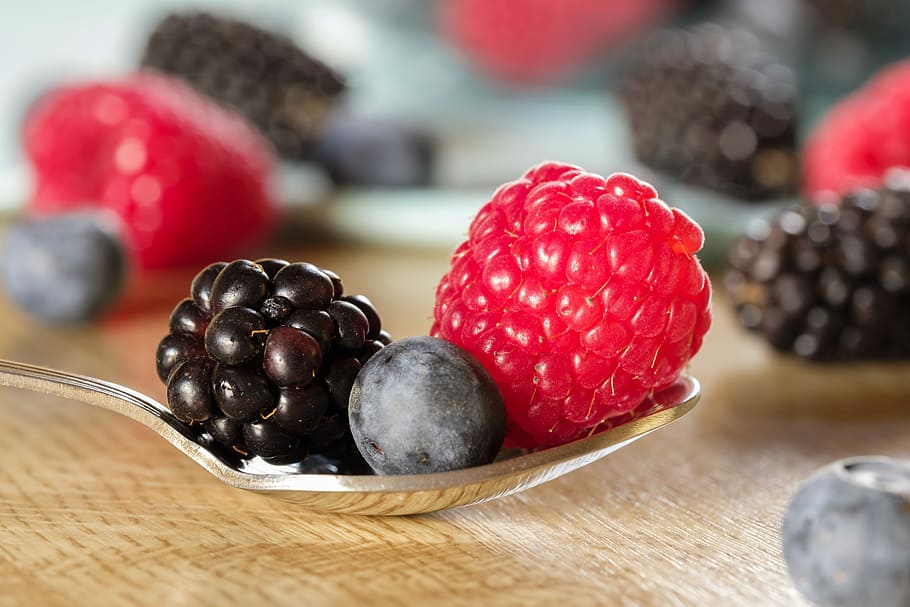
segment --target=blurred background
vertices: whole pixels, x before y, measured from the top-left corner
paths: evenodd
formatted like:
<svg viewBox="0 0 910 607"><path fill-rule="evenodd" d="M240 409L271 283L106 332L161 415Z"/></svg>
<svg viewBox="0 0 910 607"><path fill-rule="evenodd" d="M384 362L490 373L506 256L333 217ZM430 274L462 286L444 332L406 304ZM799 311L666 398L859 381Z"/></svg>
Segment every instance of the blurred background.
<svg viewBox="0 0 910 607"><path fill-rule="evenodd" d="M86 0L78 4L38 0L4 7L0 52L9 59L0 76L0 208L13 214L24 208L46 212L50 207L36 182L46 178L26 152L25 120L50 90L100 81L115 82L138 69L155 69L183 79L204 95L236 109L269 139L279 160L273 176L284 235L303 233L327 238L451 249L461 240L472 216L497 186L545 159L569 162L602 175L626 170L652 182L665 200L688 211L709 233L703 260L709 267L721 264L730 239L752 218L804 196L799 152L820 116L882 66L910 53L910 8L898 0L641 0L634 2L602 0L353 0L170 2Z"/></svg>

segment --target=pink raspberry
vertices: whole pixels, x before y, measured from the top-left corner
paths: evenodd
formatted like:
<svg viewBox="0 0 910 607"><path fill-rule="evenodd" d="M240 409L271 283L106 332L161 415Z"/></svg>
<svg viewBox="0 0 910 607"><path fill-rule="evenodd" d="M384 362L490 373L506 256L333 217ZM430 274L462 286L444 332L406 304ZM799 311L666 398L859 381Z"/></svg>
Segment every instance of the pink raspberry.
<svg viewBox="0 0 910 607"><path fill-rule="evenodd" d="M910 166L910 70L910 61L903 61L883 70L861 88L834 106L822 120L807 141L804 152L803 168L805 187L809 196L818 201L833 201L838 199L838 195L859 187L876 188L882 185L885 173L892 168Z"/></svg>
<svg viewBox="0 0 910 607"><path fill-rule="evenodd" d="M524 83L556 81L579 69L599 54L627 39L670 14L680 0L638 0L634 2L605 2L600 0L446 0L439 4L439 26L442 34L478 68L489 75L509 82Z"/></svg>
<svg viewBox="0 0 910 607"><path fill-rule="evenodd" d="M689 359L698 351L711 322L709 279L694 254L703 246L703 231L684 213L661 202L652 186L623 173L605 178L572 166L547 162L528 171L521 179L502 185L472 221L467 240L454 251L451 268L438 285L431 334L449 340L474 354L492 374L503 394L509 417L508 446L533 447L564 443L596 431L606 420L629 413L651 394L674 383Z"/></svg>
<svg viewBox="0 0 910 607"><path fill-rule="evenodd" d="M254 127L233 110L219 105L173 78L145 71L112 81L85 82L59 87L45 95L28 116L24 126L24 146L34 172L35 190L25 210L33 215L51 215L90 205L110 210L122 220L125 242L138 266L145 269L202 264L232 256L255 245L268 235L277 221L278 209L270 188L274 163L272 149Z"/></svg>

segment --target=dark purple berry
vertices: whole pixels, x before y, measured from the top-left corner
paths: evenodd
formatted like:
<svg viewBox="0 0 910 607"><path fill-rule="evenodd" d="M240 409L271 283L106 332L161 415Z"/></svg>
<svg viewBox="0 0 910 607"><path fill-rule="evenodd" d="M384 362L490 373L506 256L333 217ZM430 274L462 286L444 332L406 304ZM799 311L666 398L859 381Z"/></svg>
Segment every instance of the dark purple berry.
<svg viewBox="0 0 910 607"><path fill-rule="evenodd" d="M372 340L376 340L379 336L382 329L380 316L370 300L365 296L358 294L357 295L345 296L343 300L353 304L359 308L364 314L368 321L369 329L367 335L367 339Z"/></svg>
<svg viewBox="0 0 910 607"><path fill-rule="evenodd" d="M891 178L878 190L859 189L844 195L838 205L798 205L753 223L730 247L723 282L728 300L733 304L741 325L761 334L773 348L815 361L887 358L905 358L910 352L910 284L904 281L894 253L906 257L910 247L910 191L902 183Z"/></svg>
<svg viewBox="0 0 910 607"><path fill-rule="evenodd" d="M159 344L156 362L158 375L168 386L169 404L174 414L189 423L202 422L188 431L202 447L213 450L226 464L243 469L243 461L256 457L275 465L294 464L303 472L311 451L332 464L332 469L340 473L368 473L351 435L346 408L352 384L362 365L383 348L383 340L391 341L370 301L362 296L344 297L341 278L308 263L291 264L281 259L262 259L255 263L245 260L210 265L193 279L192 298L179 302L170 317L170 333Z"/></svg>
<svg viewBox="0 0 910 607"><path fill-rule="evenodd" d="M740 27L703 23L690 29L662 31L646 43L617 91L625 108L634 153L644 165L686 182L715 190L735 199L758 200L788 196L797 193L799 173L797 140L799 99L793 72L774 58L751 31Z"/></svg>
<svg viewBox="0 0 910 607"><path fill-rule="evenodd" d="M386 346L392 343L393 339L390 333L384 330L381 330L377 338L377 342L378 341L385 346Z"/></svg>
<svg viewBox="0 0 910 607"><path fill-rule="evenodd" d="M243 437L245 445L249 448L251 454L261 457L267 461L278 464L294 462L294 458L300 457L302 448L300 438L291 436L283 432L273 424L267 421L261 420L249 423L243 425Z"/></svg>
<svg viewBox="0 0 910 607"><path fill-rule="evenodd" d="M269 276L262 267L248 260L237 260L230 263L219 273L212 286L211 293L211 305L213 312L217 313L229 307L243 307L258 309L263 300L269 294Z"/></svg>
<svg viewBox="0 0 910 607"><path fill-rule="evenodd" d="M313 432L309 442L309 452L329 455L342 453L350 444L350 433L347 416L343 413L333 413L323 417L318 426Z"/></svg>
<svg viewBox="0 0 910 607"><path fill-rule="evenodd" d="M202 339L189 334L168 334L159 343L156 355L156 368L159 378L163 383L167 383L168 377L175 366L192 358L203 358L206 354L205 347Z"/></svg>
<svg viewBox="0 0 910 607"><path fill-rule="evenodd" d="M185 333L194 335L202 338L211 318L208 314L201 310L189 297L178 303L169 318L169 325L171 333Z"/></svg>
<svg viewBox="0 0 910 607"><path fill-rule="evenodd" d="M168 379L167 388L167 398L169 407L174 416L185 422L204 421L216 414L216 407L211 388L211 364L207 359L195 358L186 361L174 368Z"/></svg>
<svg viewBox="0 0 910 607"><path fill-rule="evenodd" d="M384 347L382 343L377 340L368 340L356 355L357 360L363 365L367 360Z"/></svg>
<svg viewBox="0 0 910 607"><path fill-rule="evenodd" d="M255 420L261 413L273 408L275 399L272 386L257 368L237 367L226 367L218 364L213 373L212 384L214 397L220 409L226 416L241 421L247 422Z"/></svg>
<svg viewBox="0 0 910 607"><path fill-rule="evenodd" d="M340 300L336 300L330 303L326 311L334 319L337 326L338 343L344 349L351 352L359 351L365 343L369 329L369 321L359 307L352 303Z"/></svg>
<svg viewBox="0 0 910 607"><path fill-rule="evenodd" d="M210 419L205 422L204 428L212 437L215 442L225 447L241 446L243 442L243 422L224 416Z"/></svg>
<svg viewBox="0 0 910 607"><path fill-rule="evenodd" d="M313 264L300 262L290 264L279 270L274 279L273 295L281 296L291 301L295 307L305 309L324 309L332 300L335 288L330 277Z"/></svg>
<svg viewBox="0 0 910 607"><path fill-rule="evenodd" d="M263 360L263 368L269 379L279 386L303 386L309 384L313 379L322 362L322 355L319 345L315 339L307 333L291 327L279 326L271 330L265 345Z"/></svg>
<svg viewBox="0 0 910 607"><path fill-rule="evenodd" d="M338 357L331 361L325 376L325 382L333 401L338 409L346 411L352 386L357 375L360 370L362 365L356 358L348 357Z"/></svg>
<svg viewBox="0 0 910 607"><path fill-rule="evenodd" d="M323 268L322 271L324 273L329 277L333 284L333 299L341 299L344 291L343 282L340 276L334 272Z"/></svg>
<svg viewBox="0 0 910 607"><path fill-rule="evenodd" d="M275 323L279 323L285 320L294 310L293 305L288 299L280 296L273 296L265 299L260 308L260 313L268 320Z"/></svg>
<svg viewBox="0 0 910 607"><path fill-rule="evenodd" d="M285 325L291 327L304 331L314 338L319 344L324 356L330 349L336 330L336 323L327 312L320 310L299 310L292 313L284 322Z"/></svg>
<svg viewBox="0 0 910 607"><path fill-rule="evenodd" d="M254 310L243 307L230 307L217 314L212 320L205 334L205 347L210 356L223 364L231 366L241 365L254 359L261 353L268 331L265 320L259 313Z"/></svg>
<svg viewBox="0 0 910 607"><path fill-rule="evenodd" d="M312 384L302 388L289 387L280 389L277 405L273 414L270 418L280 429L289 434L296 436L306 436L312 434L329 407L329 393L322 385Z"/></svg>
<svg viewBox="0 0 910 607"><path fill-rule="evenodd" d="M317 134L321 132L325 118L332 114L346 87L342 76L315 56L301 49L293 39L253 22L231 18L222 14L184 10L167 15L157 24L148 39L141 60L141 66L178 77L203 94L240 112L268 138L281 158L300 161L311 159Z"/></svg>
<svg viewBox="0 0 910 607"><path fill-rule="evenodd" d="M227 262L216 262L208 266L199 272L194 278L191 285L191 295L193 300L199 308L205 312L211 313L211 292L214 281L223 268L227 266Z"/></svg>
<svg viewBox="0 0 910 607"><path fill-rule="evenodd" d="M286 260L274 258L263 258L255 261L255 264L261 266L268 276L271 281L274 278L278 271L290 264Z"/></svg>

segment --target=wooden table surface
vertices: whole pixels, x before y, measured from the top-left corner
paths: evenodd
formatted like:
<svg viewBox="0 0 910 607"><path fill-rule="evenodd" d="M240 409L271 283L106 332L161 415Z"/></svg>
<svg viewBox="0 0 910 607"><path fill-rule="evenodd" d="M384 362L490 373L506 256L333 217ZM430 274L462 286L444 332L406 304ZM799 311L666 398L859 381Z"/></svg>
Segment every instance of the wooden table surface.
<svg viewBox="0 0 910 607"><path fill-rule="evenodd" d="M690 371L702 381L703 400L689 416L601 461L533 490L477 506L410 518L374 518L316 513L223 485L148 430L122 417L80 404L3 388L0 400L0 605L391 605L414 604L467 605L647 605L803 605L783 568L779 532L782 513L799 481L821 465L844 456L873 453L910 457L910 365L815 366L777 356L736 328L724 301L715 297L715 325ZM49 329L0 303L0 356L95 376L121 383L163 399L152 361L171 306L186 290L191 275L178 275L129 295L129 309L90 329ZM342 274L348 291L368 293L383 314L385 326L398 338L428 331L435 284L448 265L445 252L321 246L277 251L287 256L320 264Z"/></svg>

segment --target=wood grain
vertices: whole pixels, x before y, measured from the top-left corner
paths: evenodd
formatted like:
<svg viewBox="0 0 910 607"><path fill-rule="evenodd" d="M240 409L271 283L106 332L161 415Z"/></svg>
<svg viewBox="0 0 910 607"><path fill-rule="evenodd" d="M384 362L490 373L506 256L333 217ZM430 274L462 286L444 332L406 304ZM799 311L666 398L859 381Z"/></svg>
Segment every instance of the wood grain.
<svg viewBox="0 0 910 607"><path fill-rule="evenodd" d="M324 605L342 604L549 605L565 600L578 605L802 605L783 568L778 530L783 509L800 479L835 458L868 453L910 457L910 365L815 366L772 355L762 344L737 330L722 299L717 298L715 326L690 371L702 381L704 399L688 417L588 467L530 491L477 506L417 517L392 519L311 513L291 504L223 486L152 433L126 419L82 405L11 390L0 391L0 605L213 605L217 604ZM101 377L163 398L153 367L154 348L166 329L168 295L180 297L189 278L176 275L151 289L141 285L131 294L130 309L91 329L45 328L4 305L0 307L0 356ZM343 276L348 291L368 293L382 313L385 324L396 338L428 331L435 284L448 264L444 253L300 246L279 253L330 267Z"/></svg>

